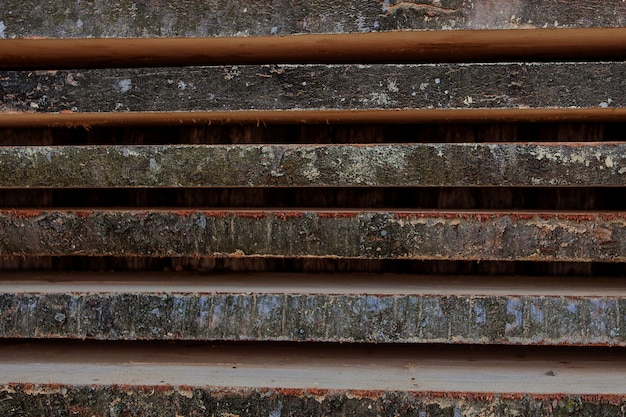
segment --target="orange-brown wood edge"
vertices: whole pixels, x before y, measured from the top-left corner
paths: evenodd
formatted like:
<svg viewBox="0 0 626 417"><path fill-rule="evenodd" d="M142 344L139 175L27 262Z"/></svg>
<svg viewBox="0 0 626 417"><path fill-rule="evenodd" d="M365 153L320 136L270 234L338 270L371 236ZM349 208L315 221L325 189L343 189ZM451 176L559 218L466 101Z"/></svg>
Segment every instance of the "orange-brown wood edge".
<svg viewBox="0 0 626 417"><path fill-rule="evenodd" d="M626 28L604 28L600 29L542 29L494 30L406 31L374 33L212 38L55 39L0 39L0 69L44 69L207 65L293 63L361 63L440 62L490 62L510 60L599 60L626 58Z"/></svg>

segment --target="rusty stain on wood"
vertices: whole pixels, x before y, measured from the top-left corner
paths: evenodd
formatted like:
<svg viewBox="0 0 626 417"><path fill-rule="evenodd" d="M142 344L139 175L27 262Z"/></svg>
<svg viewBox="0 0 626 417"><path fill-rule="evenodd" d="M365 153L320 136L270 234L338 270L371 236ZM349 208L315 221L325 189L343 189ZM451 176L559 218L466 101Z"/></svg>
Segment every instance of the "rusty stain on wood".
<svg viewBox="0 0 626 417"><path fill-rule="evenodd" d="M622 213L536 213L532 212L352 211L208 211L189 209L179 211L157 210L85 210L0 210L0 228L3 232L0 254L7 255L209 256L228 257L258 256L281 257L323 257L384 259L583 261L600 261L617 262L626 260L626 216Z"/></svg>
<svg viewBox="0 0 626 417"><path fill-rule="evenodd" d="M0 147L0 187L20 188L45 187L302 187L308 186L321 187L374 186L378 187L447 186L622 186L626 172L626 145L615 143L572 144L418 144L396 145L261 145L103 146L27 147Z"/></svg>

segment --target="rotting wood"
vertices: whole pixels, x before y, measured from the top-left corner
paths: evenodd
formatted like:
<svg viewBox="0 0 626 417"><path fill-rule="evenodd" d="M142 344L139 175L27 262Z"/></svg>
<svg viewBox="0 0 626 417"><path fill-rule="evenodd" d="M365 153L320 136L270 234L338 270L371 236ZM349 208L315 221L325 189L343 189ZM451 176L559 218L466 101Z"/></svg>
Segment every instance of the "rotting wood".
<svg viewBox="0 0 626 417"><path fill-rule="evenodd" d="M625 292L621 281L605 279L594 282L544 277L501 277L496 284L483 277L447 277L444 283L431 277L362 275L357 278L350 275L327 276L294 274L284 278L279 274L250 274L244 280L239 276L211 277L211 280L170 273L154 275L138 274L119 277L103 274L61 275L64 280L87 278L89 282L53 281L59 276L45 275L46 282L13 281L2 282L0 288L0 338L54 338L120 340L211 340L349 342L364 343L437 343L626 346L625 322L621 313L626 307ZM15 280L21 277L4 273L4 278Z"/></svg>
<svg viewBox="0 0 626 417"><path fill-rule="evenodd" d="M141 67L208 65L277 64L318 63L328 64L349 63L371 64L376 63L506 62L525 61L619 60L626 57L626 29L620 28L603 29L540 29L481 31L452 31L400 32L336 35L305 35L290 37L215 38L171 39L21 39L0 41L0 69L57 69Z"/></svg>
<svg viewBox="0 0 626 417"><path fill-rule="evenodd" d="M5 0L0 5L0 37L12 38L33 37L64 38L90 37L121 38L144 37L189 37L286 35L300 33L350 33L413 29L502 29L558 27L623 27L626 20L626 7L621 0L587 1L583 0L557 1L529 0L444 0L436 2L427 0L408 1L358 0L339 0L331 2L316 0L299 1L296 5L287 0L274 0L266 2L223 0L171 2L164 0L153 0L147 3L116 0L105 2L81 2L73 0L51 0L44 3L33 0Z"/></svg>
<svg viewBox="0 0 626 417"><path fill-rule="evenodd" d="M260 256L277 257L326 257L380 259L485 260L588 261L620 262L626 260L626 215L620 213L450 212L424 211L277 211L129 210L4 210L0 211L0 229L4 232L0 244L0 255L13 255L213 256L226 257Z"/></svg>
<svg viewBox="0 0 626 417"><path fill-rule="evenodd" d="M626 172L626 145L620 143L564 144L421 144L391 145L268 145L96 146L34 147L0 147L0 187L20 188L31 187L300 187L306 186L323 187L372 186L398 187L423 186L622 186Z"/></svg>
<svg viewBox="0 0 626 417"><path fill-rule="evenodd" d="M134 69L21 72L11 71L0 72L1 111L5 113L110 112L181 112L267 110L316 110L487 109L538 109L563 108L596 109L621 108L626 102L626 90L618 88L626 77L626 62L591 63L424 64L404 65L285 65Z"/></svg>

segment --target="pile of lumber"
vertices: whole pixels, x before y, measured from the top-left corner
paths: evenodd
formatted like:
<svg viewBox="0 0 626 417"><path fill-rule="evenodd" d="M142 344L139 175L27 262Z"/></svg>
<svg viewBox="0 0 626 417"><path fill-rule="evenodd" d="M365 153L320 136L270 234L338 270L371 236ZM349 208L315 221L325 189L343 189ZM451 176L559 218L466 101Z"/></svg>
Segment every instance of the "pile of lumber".
<svg viewBox="0 0 626 417"><path fill-rule="evenodd" d="M0 3L0 362L0 414L4 416L442 416L622 416L626 407L626 145L623 140L626 127L626 4L622 1L445 0L231 1L151 1L7 0Z"/></svg>

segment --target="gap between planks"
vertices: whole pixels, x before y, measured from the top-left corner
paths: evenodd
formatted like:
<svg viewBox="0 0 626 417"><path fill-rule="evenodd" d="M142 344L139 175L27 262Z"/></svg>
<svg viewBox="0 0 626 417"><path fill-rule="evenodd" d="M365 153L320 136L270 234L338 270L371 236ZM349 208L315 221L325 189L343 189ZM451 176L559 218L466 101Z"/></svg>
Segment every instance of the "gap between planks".
<svg viewBox="0 0 626 417"><path fill-rule="evenodd" d="M213 125L255 125L260 128L269 125L294 124L395 124L460 122L473 123L495 122L504 123L529 122L622 122L626 117L626 108L520 108L516 109L424 109L328 110L225 111L159 112L132 112L128 113L114 112L75 112L47 113L0 112L0 128L75 128L118 127L173 126L187 125L208 126Z"/></svg>
<svg viewBox="0 0 626 417"><path fill-rule="evenodd" d="M163 272L137 273L117 272L113 273L101 272L3 272L0 281L0 293L5 294L88 294L164 294L168 293L183 294L324 294L351 295L430 295L453 296L467 295L474 296L540 296L563 297L626 297L626 281L620 277L518 276L423 275L405 274L339 273L332 274L288 273L251 273L205 274Z"/></svg>

